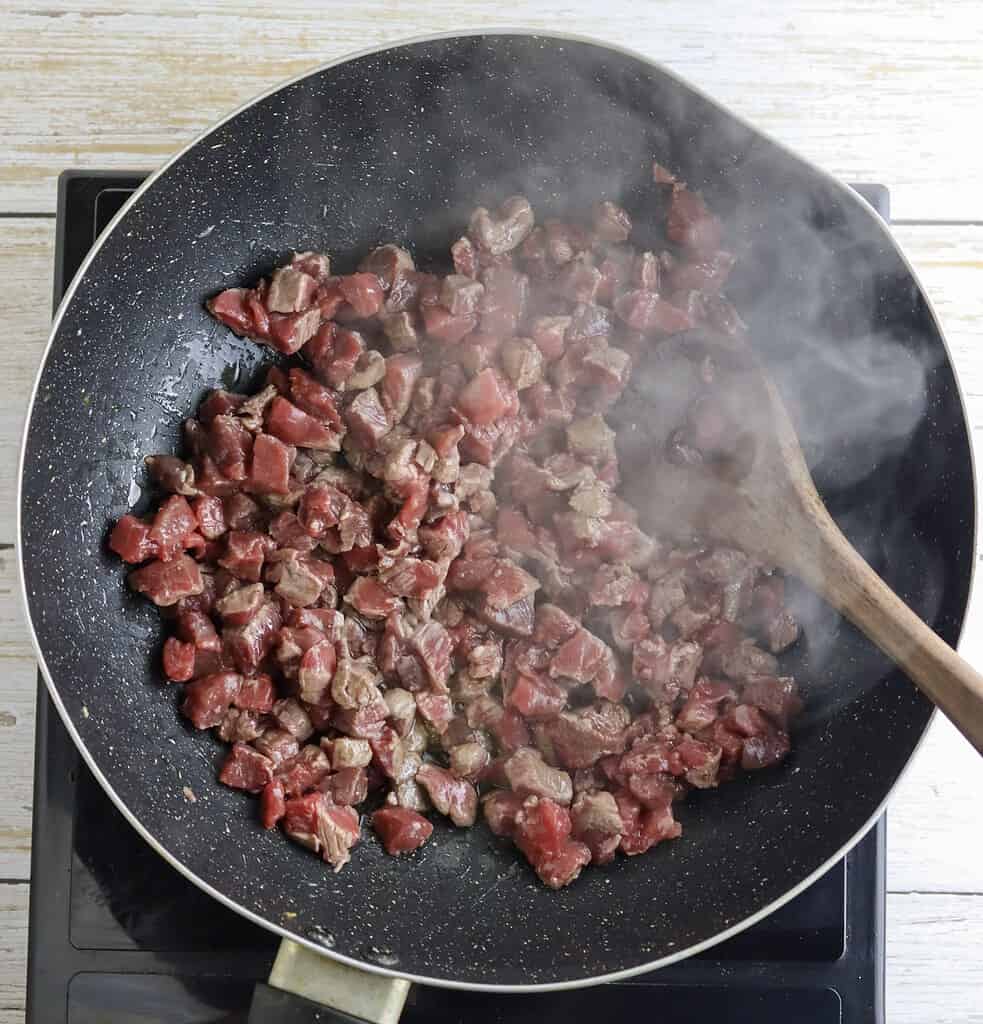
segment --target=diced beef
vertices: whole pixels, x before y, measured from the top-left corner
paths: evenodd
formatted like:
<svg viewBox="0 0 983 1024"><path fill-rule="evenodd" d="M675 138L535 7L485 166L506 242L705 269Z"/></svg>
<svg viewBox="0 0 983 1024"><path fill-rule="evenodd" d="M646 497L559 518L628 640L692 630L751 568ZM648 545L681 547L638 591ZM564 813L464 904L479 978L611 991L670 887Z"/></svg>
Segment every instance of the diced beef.
<svg viewBox="0 0 983 1024"><path fill-rule="evenodd" d="M194 644L182 642L175 637L168 637L164 644L162 658L164 674L171 682L185 682L192 678L194 673L196 649Z"/></svg>
<svg viewBox="0 0 983 1024"><path fill-rule="evenodd" d="M279 727L290 733L300 742L304 742L311 737L314 731L309 715L297 699L291 697L276 701L273 706L272 714Z"/></svg>
<svg viewBox="0 0 983 1024"><path fill-rule="evenodd" d="M253 748L243 743L235 743L225 761L219 775L219 781L228 786L254 793L260 792L273 779L273 762Z"/></svg>
<svg viewBox="0 0 983 1024"><path fill-rule="evenodd" d="M294 451L277 438L270 435L261 433L255 439L249 477L250 487L254 492L272 494L286 494L290 488L290 469L294 455Z"/></svg>
<svg viewBox="0 0 983 1024"><path fill-rule="evenodd" d="M299 664L298 677L299 687L298 696L308 704L319 705L330 699L332 681L335 673L336 655L334 644L326 640L315 644L303 653Z"/></svg>
<svg viewBox="0 0 983 1024"><path fill-rule="evenodd" d="M285 444L306 448L337 451L340 447L340 440L337 432L331 430L322 422L281 396L277 396L271 403L267 412L265 426L268 433Z"/></svg>
<svg viewBox="0 0 983 1024"><path fill-rule="evenodd" d="M580 836L586 833L599 833L605 835L621 835L623 828L623 821L614 796L609 792L601 790L580 792L574 800L571 809L571 818L574 835Z"/></svg>
<svg viewBox="0 0 983 1024"><path fill-rule="evenodd" d="M284 758L277 768L276 775L281 782L288 797L301 795L319 786L330 772L330 762L324 751L312 744L307 744L295 755Z"/></svg>
<svg viewBox="0 0 983 1024"><path fill-rule="evenodd" d="M569 813L550 800L532 796L525 801L516 816L512 839L525 855L543 882L551 888L557 889L571 883L590 860L590 850L583 844L570 839L571 825Z"/></svg>
<svg viewBox="0 0 983 1024"><path fill-rule="evenodd" d="M484 369L470 381L458 396L456 407L462 416L474 425L486 425L496 422L504 416L513 416L518 409L518 398L514 387L494 369Z"/></svg>
<svg viewBox="0 0 983 1024"><path fill-rule="evenodd" d="M155 560L130 573L128 577L128 584L133 590L143 594L159 607L172 606L182 599L202 592L204 585L201 572L197 563L186 555L181 555L169 562Z"/></svg>
<svg viewBox="0 0 983 1024"><path fill-rule="evenodd" d="M262 827L268 830L275 828L278 823L284 816L286 812L285 797L282 784L276 779L264 785L260 800L260 816Z"/></svg>
<svg viewBox="0 0 983 1024"><path fill-rule="evenodd" d="M478 801L477 793L473 785L465 779L455 778L449 771L431 763L424 763L417 772L416 780L426 791L436 810L443 815L448 816L454 824L460 827L467 827L475 823Z"/></svg>
<svg viewBox="0 0 983 1024"><path fill-rule="evenodd" d="M522 748L511 755L504 764L504 771L512 790L522 796L536 796L549 798L559 804L569 804L573 797L573 786L569 773L545 764L538 750Z"/></svg>
<svg viewBox="0 0 983 1024"><path fill-rule="evenodd" d="M630 720L627 711L621 706L602 700L597 704L574 711L565 711L555 718L542 724L541 728L561 764L568 769L587 768L605 755L621 753L625 746L625 732Z"/></svg>
<svg viewBox="0 0 983 1024"><path fill-rule="evenodd" d="M364 448L370 450L389 432L391 425L386 411L376 389L371 387L360 392L345 411L344 418L353 439Z"/></svg>
<svg viewBox="0 0 983 1024"><path fill-rule="evenodd" d="M384 807L376 811L372 816L372 825L388 853L395 856L418 849L429 839L433 831L433 825L425 818L415 811L400 807Z"/></svg>
<svg viewBox="0 0 983 1024"><path fill-rule="evenodd" d="M350 859L350 849L359 839L359 819L357 813L349 807L339 807L325 794L316 792L286 802L283 823L284 830L289 837L317 853L338 872Z"/></svg>
<svg viewBox="0 0 983 1024"><path fill-rule="evenodd" d="M243 685L243 676L233 672L220 672L200 678L185 686L182 711L197 729L205 729L221 724L226 714Z"/></svg>
<svg viewBox="0 0 983 1024"><path fill-rule="evenodd" d="M489 793L482 801L482 811L491 831L496 835L510 837L513 833L516 817L524 802L525 798L509 791L499 790Z"/></svg>
<svg viewBox="0 0 983 1024"><path fill-rule="evenodd" d="M490 755L486 747L482 743L471 741L453 746L449 752L449 767L452 774L456 777L476 781L481 773L487 766L490 760Z"/></svg>

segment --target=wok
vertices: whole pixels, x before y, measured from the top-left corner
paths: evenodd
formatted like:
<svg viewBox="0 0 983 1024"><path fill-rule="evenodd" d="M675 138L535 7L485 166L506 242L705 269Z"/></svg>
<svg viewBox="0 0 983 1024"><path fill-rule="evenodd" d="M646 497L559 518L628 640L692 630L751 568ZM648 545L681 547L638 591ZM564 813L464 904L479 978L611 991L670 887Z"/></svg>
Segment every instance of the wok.
<svg viewBox="0 0 983 1024"><path fill-rule="evenodd" d="M704 193L744 252L729 293L750 324L751 336L789 401L821 494L853 543L893 589L951 645L958 639L972 575L975 511L970 447L961 397L938 324L909 265L870 207L844 187L640 55L581 39L508 32L429 38L358 55L320 68L250 103L190 145L142 187L102 236L62 301L35 389L23 450L19 512L22 579L37 654L53 700L95 776L141 835L192 881L246 917L338 962L435 985L510 990L584 985L658 967L720 942L794 896L853 845L874 821L930 721L931 705L857 631L801 592L807 633L790 660L809 704L785 766L693 797L678 810L685 838L585 875L565 892L545 890L511 848L481 825L463 832L437 822L435 839L411 859L391 859L366 835L343 872L332 875L317 858L257 826L255 801L216 782L221 744L188 728L158 670L162 632L157 612L123 586L123 569L104 547L107 528L145 490L143 455L177 447L181 419L214 386L246 387L271 353L234 336L207 316L201 302L220 288L253 281L296 249L327 250L344 271L371 245L387 240L410 245L422 265L439 263L473 205L523 191L540 214L619 195L643 233L654 156Z"/></svg>

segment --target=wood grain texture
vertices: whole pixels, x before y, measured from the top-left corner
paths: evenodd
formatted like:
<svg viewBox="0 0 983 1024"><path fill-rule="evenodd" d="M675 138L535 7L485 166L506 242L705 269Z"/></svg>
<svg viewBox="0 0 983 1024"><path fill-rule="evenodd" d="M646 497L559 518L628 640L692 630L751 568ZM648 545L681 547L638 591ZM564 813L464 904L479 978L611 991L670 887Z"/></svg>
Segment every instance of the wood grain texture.
<svg viewBox="0 0 983 1024"><path fill-rule="evenodd" d="M893 894L887 900L887 970L886 1019L889 1024L983 1024L978 994L983 980L983 896L952 896L935 894L906 896Z"/></svg>
<svg viewBox="0 0 983 1024"><path fill-rule="evenodd" d="M35 11L14 0L1 0L5 28L0 43L0 93L8 99L0 111L0 212L53 210L55 177L66 166L153 166L236 106L288 77L353 51L423 33L512 25L585 34L638 50L660 61L808 157L845 178L883 181L892 187L896 217L983 219L983 149L966 143L965 129L977 123L980 78L983 73L983 23L974 0L935 5L925 0L873 0L854 6L826 0L806 0L777 7L766 0L735 5L724 0L670 0L640 5L632 0L608 0L600 10L591 0L502 5L483 0L433 0L425 5L397 0L364 0L359 5L300 0L273 8L256 0L165 1L149 6L134 0L108 4L101 0L51 0Z"/></svg>
<svg viewBox="0 0 983 1024"><path fill-rule="evenodd" d="M24 1019L26 963L27 959L27 922L29 898L29 886L25 884L0 885L0 1024L23 1024Z"/></svg>

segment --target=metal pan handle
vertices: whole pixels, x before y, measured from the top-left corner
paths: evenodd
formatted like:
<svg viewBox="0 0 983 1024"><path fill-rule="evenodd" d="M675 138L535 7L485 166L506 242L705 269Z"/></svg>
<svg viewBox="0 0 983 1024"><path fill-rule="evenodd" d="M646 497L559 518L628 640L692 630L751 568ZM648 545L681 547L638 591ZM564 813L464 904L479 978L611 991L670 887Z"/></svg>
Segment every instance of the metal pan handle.
<svg viewBox="0 0 983 1024"><path fill-rule="evenodd" d="M369 973L323 956L289 939L283 939L267 983L256 986L248 1020L250 1024L358 1024L397 1024L411 984L403 979Z"/></svg>

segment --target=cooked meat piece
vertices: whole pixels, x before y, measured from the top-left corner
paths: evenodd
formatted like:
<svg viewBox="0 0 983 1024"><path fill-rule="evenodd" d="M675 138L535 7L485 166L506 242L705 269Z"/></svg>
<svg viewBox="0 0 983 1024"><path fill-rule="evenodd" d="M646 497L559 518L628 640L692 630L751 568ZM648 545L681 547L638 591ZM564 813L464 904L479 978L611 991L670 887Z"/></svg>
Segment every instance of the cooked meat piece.
<svg viewBox="0 0 983 1024"><path fill-rule="evenodd" d="M590 767L602 756L623 752L625 745L625 733L630 721L630 716L624 707L602 700L597 704L575 711L565 711L555 718L542 724L540 728L560 763L567 769L573 769Z"/></svg>
<svg viewBox="0 0 983 1024"><path fill-rule="evenodd" d="M511 755L505 763L504 770L510 786L518 795L547 797L559 804L569 804L573 797L573 787L571 778L567 772L551 767L544 762L539 751L528 748L522 748Z"/></svg>
<svg viewBox="0 0 983 1024"><path fill-rule="evenodd" d="M378 686L380 678L374 664L370 658L357 658L344 657L338 661L331 685L331 694L335 704L344 709L366 708L382 698Z"/></svg>
<svg viewBox="0 0 983 1024"><path fill-rule="evenodd" d="M294 736L299 742L304 743L313 734L314 730L309 716L299 701L294 698L286 698L276 702L273 707L273 716L279 727Z"/></svg>
<svg viewBox="0 0 983 1024"><path fill-rule="evenodd" d="M474 823L476 816L478 799L476 790L471 783L463 779L456 778L448 771L432 763L423 763L416 775L416 780L427 792L436 810L445 816L449 816L454 824L460 827L468 827Z"/></svg>
<svg viewBox="0 0 983 1024"><path fill-rule="evenodd" d="M451 773L457 777L476 781L479 775L488 764L490 760L490 755L487 749L483 744L476 742L467 742L450 748L449 753L449 764Z"/></svg>
<svg viewBox="0 0 983 1024"><path fill-rule="evenodd" d="M611 793L602 790L580 792L574 800L571 809L571 817L574 835L578 835L589 832L597 832L608 835L621 835L623 823L616 801Z"/></svg>
<svg viewBox="0 0 983 1024"><path fill-rule="evenodd" d="M368 766L372 759L372 749L368 740L340 737L331 742L331 763L333 770L338 771L347 768L356 768Z"/></svg>
<svg viewBox="0 0 983 1024"><path fill-rule="evenodd" d="M494 215L484 208L477 208L472 215L469 227L470 236L480 251L484 252L491 256L500 256L517 248L531 231L535 222L534 215L528 200L521 196L513 196L503 202Z"/></svg>

